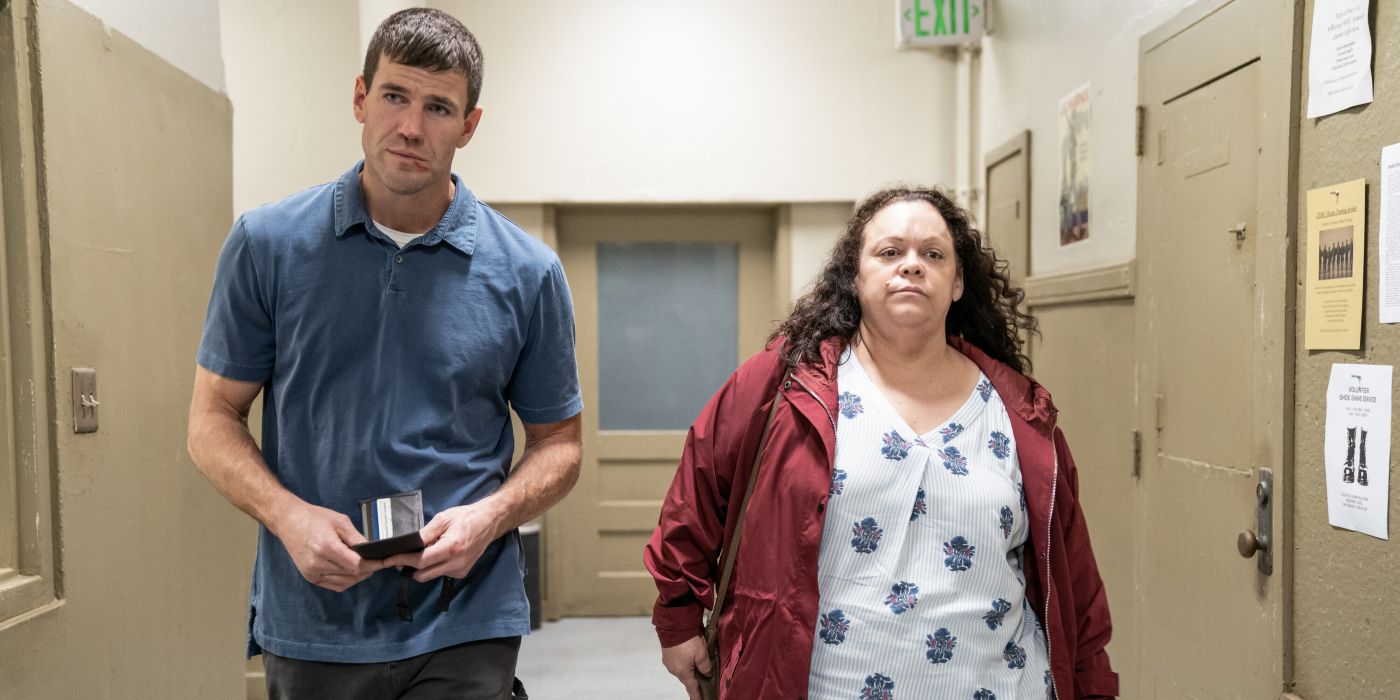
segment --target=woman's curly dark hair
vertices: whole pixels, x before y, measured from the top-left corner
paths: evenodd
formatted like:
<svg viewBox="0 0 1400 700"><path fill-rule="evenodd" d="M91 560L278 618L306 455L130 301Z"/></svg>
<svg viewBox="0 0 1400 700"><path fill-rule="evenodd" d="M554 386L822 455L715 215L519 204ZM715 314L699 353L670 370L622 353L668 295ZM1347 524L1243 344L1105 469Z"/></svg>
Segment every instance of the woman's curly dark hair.
<svg viewBox="0 0 1400 700"><path fill-rule="evenodd" d="M953 237L956 257L963 273L964 289L962 297L949 308L946 324L947 334L960 337L1021 373L1029 370L1030 360L1023 352L1023 338L1039 331L1036 318L1020 309L1026 293L1011 283L1006 260L997 258L993 250L983 244L981 233L971 225L969 214L942 189L897 186L881 190L865 198L856 208L812 290L798 299L790 315L779 326L769 339L785 338L782 353L791 364L820 361L820 344L830 336L852 341L859 329L861 310L855 287L865 227L880 210L899 201L927 201L941 215Z"/></svg>

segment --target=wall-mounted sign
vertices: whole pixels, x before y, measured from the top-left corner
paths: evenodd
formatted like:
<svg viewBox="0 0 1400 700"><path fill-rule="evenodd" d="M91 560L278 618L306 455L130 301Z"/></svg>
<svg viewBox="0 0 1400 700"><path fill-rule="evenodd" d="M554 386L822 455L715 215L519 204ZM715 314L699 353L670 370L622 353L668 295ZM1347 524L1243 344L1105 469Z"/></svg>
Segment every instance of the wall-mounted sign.
<svg viewBox="0 0 1400 700"><path fill-rule="evenodd" d="M1400 144L1393 144L1382 149L1380 185L1378 196L1381 202L1380 207L1379 247L1380 257L1379 263L1380 321L1384 323L1400 323Z"/></svg>
<svg viewBox="0 0 1400 700"><path fill-rule="evenodd" d="M1309 92L1307 118L1321 117L1354 106L1373 102L1373 89L1371 69L1372 41L1368 16L1370 0L1316 0L1314 8L1309 56Z"/></svg>
<svg viewBox="0 0 1400 700"><path fill-rule="evenodd" d="M897 18L897 45L901 48L921 48L955 46L977 41L990 32L990 0L896 0Z"/></svg>
<svg viewBox="0 0 1400 700"><path fill-rule="evenodd" d="M1085 84L1059 101L1058 133L1060 146L1060 182L1059 217L1060 245L1064 246L1087 239L1089 235L1089 187L1090 171L1089 146L1091 111L1091 85Z"/></svg>
<svg viewBox="0 0 1400 700"><path fill-rule="evenodd" d="M1388 540L1389 483L1392 409L1392 365L1333 364L1328 388L1324 444L1324 459L1330 524Z"/></svg>
<svg viewBox="0 0 1400 700"><path fill-rule="evenodd" d="M1305 349L1360 349L1366 243L1366 179L1360 179L1307 191L1307 229L1305 297Z"/></svg>

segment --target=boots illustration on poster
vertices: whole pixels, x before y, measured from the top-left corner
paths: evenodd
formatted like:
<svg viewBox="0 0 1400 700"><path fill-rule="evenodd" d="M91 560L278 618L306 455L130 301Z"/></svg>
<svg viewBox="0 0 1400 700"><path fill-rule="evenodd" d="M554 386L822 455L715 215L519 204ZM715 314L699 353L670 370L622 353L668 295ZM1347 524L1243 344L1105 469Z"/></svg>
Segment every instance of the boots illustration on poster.
<svg viewBox="0 0 1400 700"><path fill-rule="evenodd" d="M1369 482L1367 471L1366 453L1367 429L1354 427L1347 427L1347 440L1346 457L1342 474L1342 481L1349 484L1354 482L1360 486L1367 486ZM1358 430L1360 434L1359 446L1358 443Z"/></svg>
<svg viewBox="0 0 1400 700"><path fill-rule="evenodd" d="M1347 427L1347 446L1342 479L1343 483L1353 483L1355 479L1354 468L1356 445L1356 435L1357 429L1354 427Z"/></svg>
<svg viewBox="0 0 1400 700"><path fill-rule="evenodd" d="M1368 485L1366 453L1366 444L1367 432L1363 427L1360 431L1360 441L1357 471L1357 484L1364 487Z"/></svg>

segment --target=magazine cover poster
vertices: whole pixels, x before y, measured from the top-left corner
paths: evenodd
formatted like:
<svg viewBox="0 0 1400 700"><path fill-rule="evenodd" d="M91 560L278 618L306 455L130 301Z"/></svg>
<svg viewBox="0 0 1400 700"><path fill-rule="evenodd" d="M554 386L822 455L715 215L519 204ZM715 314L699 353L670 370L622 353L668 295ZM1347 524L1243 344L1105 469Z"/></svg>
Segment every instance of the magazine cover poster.
<svg viewBox="0 0 1400 700"><path fill-rule="evenodd" d="M1091 115L1090 85L1086 84L1063 98L1059 104L1059 132L1061 167L1059 209L1059 220L1060 242L1062 246L1084 240L1089 237L1089 132Z"/></svg>

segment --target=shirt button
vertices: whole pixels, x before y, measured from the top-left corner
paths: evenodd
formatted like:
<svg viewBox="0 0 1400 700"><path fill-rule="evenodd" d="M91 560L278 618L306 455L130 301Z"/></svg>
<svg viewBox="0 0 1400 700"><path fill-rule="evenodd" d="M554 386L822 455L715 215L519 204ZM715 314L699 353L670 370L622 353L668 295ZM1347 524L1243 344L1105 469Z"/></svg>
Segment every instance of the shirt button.
<svg viewBox="0 0 1400 700"><path fill-rule="evenodd" d="M402 263L403 261L403 257L400 253L399 255L396 255L394 259L396 263Z"/></svg>

